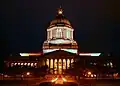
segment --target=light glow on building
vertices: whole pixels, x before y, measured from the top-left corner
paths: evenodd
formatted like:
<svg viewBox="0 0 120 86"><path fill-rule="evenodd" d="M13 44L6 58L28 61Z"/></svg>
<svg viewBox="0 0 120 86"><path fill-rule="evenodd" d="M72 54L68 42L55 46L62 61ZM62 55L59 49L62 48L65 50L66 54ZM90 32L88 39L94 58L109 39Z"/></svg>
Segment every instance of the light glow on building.
<svg viewBox="0 0 120 86"><path fill-rule="evenodd" d="M79 53L80 56L100 56L102 54L100 53Z"/></svg>
<svg viewBox="0 0 120 86"><path fill-rule="evenodd" d="M80 56L100 56L102 54L100 53L79 53ZM42 54L40 53L20 53L20 56L40 56ZM76 49L60 49L61 50L62 50L73 53L77 53L79 51ZM47 53L59 50L59 49L47 49L47 50L42 51L45 53Z"/></svg>
<svg viewBox="0 0 120 86"><path fill-rule="evenodd" d="M42 51L44 52L42 53L47 53L52 52L60 49L47 49Z"/></svg>
<svg viewBox="0 0 120 86"><path fill-rule="evenodd" d="M52 40L48 41L48 43L55 44L69 44L73 42L74 41L62 39L54 39L56 40Z"/></svg>
<svg viewBox="0 0 120 86"><path fill-rule="evenodd" d="M40 56L42 54L40 53L20 53L20 56Z"/></svg>
<svg viewBox="0 0 120 86"><path fill-rule="evenodd" d="M77 53L79 51L76 49L46 49L48 50L43 50L44 53L48 53L59 50L63 50L71 53Z"/></svg>
<svg viewBox="0 0 120 86"><path fill-rule="evenodd" d="M79 51L76 49L60 49L62 50L73 53L77 53Z"/></svg>

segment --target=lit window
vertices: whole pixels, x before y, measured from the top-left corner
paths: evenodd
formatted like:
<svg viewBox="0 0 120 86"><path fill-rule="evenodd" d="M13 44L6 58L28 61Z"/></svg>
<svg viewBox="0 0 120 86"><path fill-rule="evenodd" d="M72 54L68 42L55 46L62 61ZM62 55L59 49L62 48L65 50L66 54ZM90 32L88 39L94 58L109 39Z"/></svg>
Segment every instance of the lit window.
<svg viewBox="0 0 120 86"><path fill-rule="evenodd" d="M113 68L113 63L111 61L110 64L111 68Z"/></svg>
<svg viewBox="0 0 120 86"><path fill-rule="evenodd" d="M17 65L17 63L13 64L16 65Z"/></svg>
<svg viewBox="0 0 120 86"><path fill-rule="evenodd" d="M107 66L109 66L109 63L107 63Z"/></svg>
<svg viewBox="0 0 120 86"><path fill-rule="evenodd" d="M20 64L23 65L23 63Z"/></svg>
<svg viewBox="0 0 120 86"><path fill-rule="evenodd" d="M31 63L32 68L33 67L33 63Z"/></svg>
<svg viewBox="0 0 120 86"><path fill-rule="evenodd" d="M27 63L24 63L24 65L27 65Z"/></svg>
<svg viewBox="0 0 120 86"><path fill-rule="evenodd" d="M106 64L103 65L106 66Z"/></svg>
<svg viewBox="0 0 120 86"><path fill-rule="evenodd" d="M28 66L30 66L30 63L28 63Z"/></svg>
<svg viewBox="0 0 120 86"><path fill-rule="evenodd" d="M111 61L110 63L111 67L113 65Z"/></svg>
<svg viewBox="0 0 120 86"><path fill-rule="evenodd" d="M37 63L33 64L36 66L37 66Z"/></svg>
<svg viewBox="0 0 120 86"><path fill-rule="evenodd" d="M94 65L97 65L97 63L94 63Z"/></svg>
<svg viewBox="0 0 120 86"><path fill-rule="evenodd" d="M11 63L11 67L13 67L14 63Z"/></svg>
<svg viewBox="0 0 120 86"><path fill-rule="evenodd" d="M91 61L90 64L93 64Z"/></svg>
<svg viewBox="0 0 120 86"><path fill-rule="evenodd" d="M20 65L20 63L17 64Z"/></svg>

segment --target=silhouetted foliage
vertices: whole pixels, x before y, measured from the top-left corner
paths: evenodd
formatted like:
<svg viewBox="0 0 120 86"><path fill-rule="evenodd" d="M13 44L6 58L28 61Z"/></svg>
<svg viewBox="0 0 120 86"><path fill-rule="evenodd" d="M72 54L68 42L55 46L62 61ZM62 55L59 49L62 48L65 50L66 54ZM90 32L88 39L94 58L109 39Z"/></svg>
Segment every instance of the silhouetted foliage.
<svg viewBox="0 0 120 86"><path fill-rule="evenodd" d="M11 75L18 75L16 74L20 75L18 74L24 74L28 72L31 72L33 76L39 77L40 76L45 76L47 74L48 66L47 65L39 67L40 68L37 68L29 66L25 66L15 65L17 66L10 67L5 71Z"/></svg>
<svg viewBox="0 0 120 86"><path fill-rule="evenodd" d="M88 60L86 60L82 59L78 61L71 64L71 69L70 67L67 71L66 69L66 73L68 73L72 75L78 75L82 76L84 72L90 71L95 74L109 74L107 73L112 74L115 72L116 72L116 67L112 67L114 68L108 66L104 66L105 63L107 63L106 60L100 60L96 61L92 60L94 61Z"/></svg>

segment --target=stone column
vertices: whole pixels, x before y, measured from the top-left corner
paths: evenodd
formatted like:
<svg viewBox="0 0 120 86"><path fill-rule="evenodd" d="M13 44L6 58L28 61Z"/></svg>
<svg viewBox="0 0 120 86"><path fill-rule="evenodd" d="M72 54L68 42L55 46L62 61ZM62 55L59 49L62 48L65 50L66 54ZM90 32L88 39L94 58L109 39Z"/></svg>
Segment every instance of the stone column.
<svg viewBox="0 0 120 86"><path fill-rule="evenodd" d="M59 60L58 58L57 60L57 75L59 73L58 68L59 64L58 66Z"/></svg>
<svg viewBox="0 0 120 86"><path fill-rule="evenodd" d="M63 58L62 60L62 75L63 73Z"/></svg>
<svg viewBox="0 0 120 86"><path fill-rule="evenodd" d="M70 69L71 67L71 58L70 60Z"/></svg>
<svg viewBox="0 0 120 86"><path fill-rule="evenodd" d="M47 60L45 58L44 62L45 60L45 65L47 65Z"/></svg>
<svg viewBox="0 0 120 86"><path fill-rule="evenodd" d="M47 36L49 40L50 37L50 31L46 32L48 33Z"/></svg>
<svg viewBox="0 0 120 86"><path fill-rule="evenodd" d="M52 30L50 31L51 33L51 39L53 37L52 34Z"/></svg>
<svg viewBox="0 0 120 86"><path fill-rule="evenodd" d="M67 62L67 58L66 60L66 70L68 65Z"/></svg>
<svg viewBox="0 0 120 86"><path fill-rule="evenodd" d="M71 31L71 36L73 40L73 31Z"/></svg>
<svg viewBox="0 0 120 86"><path fill-rule="evenodd" d="M54 73L54 58L53 60L53 75Z"/></svg>
<svg viewBox="0 0 120 86"><path fill-rule="evenodd" d="M51 67L50 62L51 64L51 59L49 59L49 71L50 73L50 67L51 69L50 65Z"/></svg>
<svg viewBox="0 0 120 86"><path fill-rule="evenodd" d="M49 39L49 31L47 31L47 39Z"/></svg>
<svg viewBox="0 0 120 86"><path fill-rule="evenodd" d="M72 37L72 35L70 30L70 40Z"/></svg>
<svg viewBox="0 0 120 86"><path fill-rule="evenodd" d="M66 38L66 29L64 29L64 38Z"/></svg>

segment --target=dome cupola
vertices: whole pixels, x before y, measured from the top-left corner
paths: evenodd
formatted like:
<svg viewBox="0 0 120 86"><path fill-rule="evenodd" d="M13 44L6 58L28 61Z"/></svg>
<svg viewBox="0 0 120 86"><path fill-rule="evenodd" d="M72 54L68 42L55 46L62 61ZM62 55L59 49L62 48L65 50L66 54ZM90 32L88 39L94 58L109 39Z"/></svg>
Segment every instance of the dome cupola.
<svg viewBox="0 0 120 86"><path fill-rule="evenodd" d="M63 15L63 11L61 7L60 7L57 12L57 14L55 18L50 22L50 26L47 28L50 28L56 26L63 26L72 27L68 19Z"/></svg>

